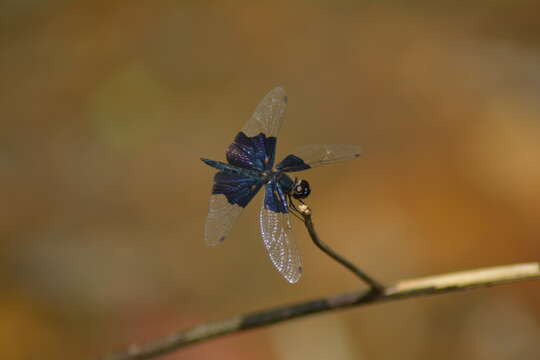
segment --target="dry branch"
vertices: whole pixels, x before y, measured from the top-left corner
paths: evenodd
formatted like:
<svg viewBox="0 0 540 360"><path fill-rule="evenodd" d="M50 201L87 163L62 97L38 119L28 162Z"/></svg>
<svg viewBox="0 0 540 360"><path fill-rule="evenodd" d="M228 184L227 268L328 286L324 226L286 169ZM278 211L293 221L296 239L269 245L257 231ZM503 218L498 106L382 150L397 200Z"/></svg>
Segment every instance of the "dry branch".
<svg viewBox="0 0 540 360"><path fill-rule="evenodd" d="M317 313L332 310L402 299L411 298L427 295L432 295L483 287L493 286L527 279L540 278L540 263L524 263L452 273L402 281L392 286L386 287L378 294L371 291L359 291L275 308L233 317L225 320L206 323L187 330L175 333L145 345L138 346L134 345L124 352L105 357L102 360L136 360L149 359L169 353L183 347L202 341L267 325Z"/></svg>

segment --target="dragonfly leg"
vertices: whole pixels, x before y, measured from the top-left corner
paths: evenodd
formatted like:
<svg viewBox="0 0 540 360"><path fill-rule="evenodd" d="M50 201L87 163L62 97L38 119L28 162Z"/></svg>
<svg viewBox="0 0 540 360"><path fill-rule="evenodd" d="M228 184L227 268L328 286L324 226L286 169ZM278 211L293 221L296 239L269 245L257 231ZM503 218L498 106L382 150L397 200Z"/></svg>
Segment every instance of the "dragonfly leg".
<svg viewBox="0 0 540 360"><path fill-rule="evenodd" d="M290 209L292 214L299 219L299 220L304 221L301 211L299 211L293 201L292 197L288 194L289 208Z"/></svg>

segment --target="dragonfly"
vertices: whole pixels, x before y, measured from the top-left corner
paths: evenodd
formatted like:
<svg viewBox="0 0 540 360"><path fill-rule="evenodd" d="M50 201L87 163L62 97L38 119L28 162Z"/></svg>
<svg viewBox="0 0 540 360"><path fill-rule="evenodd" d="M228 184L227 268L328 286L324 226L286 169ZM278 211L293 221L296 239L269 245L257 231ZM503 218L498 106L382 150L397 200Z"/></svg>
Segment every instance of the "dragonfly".
<svg viewBox="0 0 540 360"><path fill-rule="evenodd" d="M299 147L274 166L277 138L284 116L288 99L285 90L281 87L276 87L265 95L256 108L252 116L236 136L233 142L226 150L226 162L200 158L204 163L218 170L214 177L204 235L205 241L208 245L217 245L223 242L244 209L263 186L265 191L259 214L260 232L264 246L272 264L282 277L290 283L296 283L302 277L302 267L301 258L292 231L290 215L295 208L293 199L301 202L312 193L309 183L304 179L293 178L287 174L303 171L316 167L356 158L361 154L357 145L307 145Z"/></svg>

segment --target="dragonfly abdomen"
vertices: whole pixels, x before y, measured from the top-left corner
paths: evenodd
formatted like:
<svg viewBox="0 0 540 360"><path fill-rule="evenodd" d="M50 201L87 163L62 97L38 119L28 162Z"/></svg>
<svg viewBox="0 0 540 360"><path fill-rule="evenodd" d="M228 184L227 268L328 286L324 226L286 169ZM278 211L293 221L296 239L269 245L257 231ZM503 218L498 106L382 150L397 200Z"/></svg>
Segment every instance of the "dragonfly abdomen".
<svg viewBox="0 0 540 360"><path fill-rule="evenodd" d="M235 174L243 176L256 178L260 178L261 176L260 172L253 170L241 168L230 164L218 161L208 159L204 158L201 158L202 161L208 165L217 169L228 173Z"/></svg>

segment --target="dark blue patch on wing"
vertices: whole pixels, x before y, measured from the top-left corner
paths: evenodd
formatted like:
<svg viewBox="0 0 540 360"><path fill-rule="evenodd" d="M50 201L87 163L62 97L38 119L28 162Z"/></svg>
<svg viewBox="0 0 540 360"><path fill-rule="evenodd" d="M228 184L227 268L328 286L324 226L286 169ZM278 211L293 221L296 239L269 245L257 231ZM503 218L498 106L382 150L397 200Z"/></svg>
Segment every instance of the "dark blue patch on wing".
<svg viewBox="0 0 540 360"><path fill-rule="evenodd" d="M244 168L262 171L269 170L273 167L276 143L276 137L266 137L266 135L262 133L252 137L249 137L242 132L239 132L232 143L226 151L226 156L227 160L230 164Z"/></svg>
<svg viewBox="0 0 540 360"><path fill-rule="evenodd" d="M281 161L276 167L276 169L281 171L288 172L300 171L312 168L307 164L300 158L292 154L290 154Z"/></svg>
<svg viewBox="0 0 540 360"><path fill-rule="evenodd" d="M271 181L265 185L265 197L264 204L265 208L275 212L285 213L289 213L287 199L279 184L275 182Z"/></svg>
<svg viewBox="0 0 540 360"><path fill-rule="evenodd" d="M246 177L241 175L228 173L221 171L214 176L214 184L212 190L212 194L221 194L225 195L229 203L238 205L244 208L258 192L262 185L262 183L260 179L250 177Z"/></svg>

